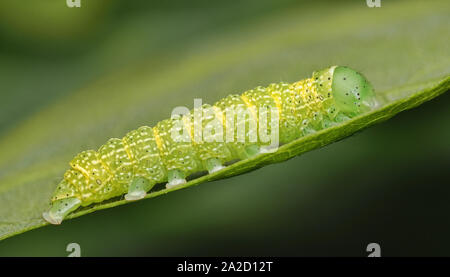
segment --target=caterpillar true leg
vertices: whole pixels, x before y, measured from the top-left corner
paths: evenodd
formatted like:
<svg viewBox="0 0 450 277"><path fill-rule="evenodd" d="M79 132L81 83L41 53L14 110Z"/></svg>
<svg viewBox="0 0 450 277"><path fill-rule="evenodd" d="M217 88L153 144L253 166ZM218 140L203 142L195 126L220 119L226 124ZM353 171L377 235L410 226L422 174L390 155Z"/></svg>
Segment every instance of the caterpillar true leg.
<svg viewBox="0 0 450 277"><path fill-rule="evenodd" d="M341 113L340 113L336 116L335 121L338 123L344 122L345 121L350 120L350 117L347 116Z"/></svg>
<svg viewBox="0 0 450 277"><path fill-rule="evenodd" d="M308 126L304 128L303 131L303 135L306 135L304 136L315 133L316 131L315 129L309 126Z"/></svg>
<svg viewBox="0 0 450 277"><path fill-rule="evenodd" d="M182 171L178 170L174 169L176 170L170 170L168 173L168 183L166 184L166 188L169 189L177 186L186 183L186 177L184 173Z"/></svg>
<svg viewBox="0 0 450 277"><path fill-rule="evenodd" d="M125 199L129 201L133 201L141 199L145 197L147 193L154 185L155 184L151 184L149 180L143 177L137 177L135 178L134 178L130 186L129 187L128 192L125 196Z"/></svg>
<svg viewBox="0 0 450 277"><path fill-rule="evenodd" d="M322 126L324 129L327 128L331 127L335 125L336 125L338 124L326 118L324 118L322 122Z"/></svg>
<svg viewBox="0 0 450 277"><path fill-rule="evenodd" d="M60 224L65 217L71 212L77 209L81 204L81 200L77 198L73 197L69 198L67 198L59 200L53 202L51 207L49 211L43 213L43 218L47 221L52 224Z"/></svg>

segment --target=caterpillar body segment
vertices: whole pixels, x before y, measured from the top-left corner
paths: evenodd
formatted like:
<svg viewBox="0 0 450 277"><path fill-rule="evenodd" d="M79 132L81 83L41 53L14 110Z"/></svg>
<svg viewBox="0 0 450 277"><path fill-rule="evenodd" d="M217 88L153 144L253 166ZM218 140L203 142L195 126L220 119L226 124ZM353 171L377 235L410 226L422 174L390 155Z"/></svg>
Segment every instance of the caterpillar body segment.
<svg viewBox="0 0 450 277"><path fill-rule="evenodd" d="M127 153L131 158L133 165L133 171L134 176L148 179L150 183L156 184L167 180L167 170L163 163L162 158L159 152L158 144L159 136L155 137L155 133L152 127L143 126L128 133L123 139Z"/></svg>
<svg viewBox="0 0 450 277"><path fill-rule="evenodd" d="M181 122L189 137L193 149L201 164L202 169L206 169L210 173L214 172L222 168L222 164L234 158L226 142L222 140L224 132L224 127L223 116L220 110L215 106L204 104L200 108L196 108L187 115L182 118ZM196 125L201 126L202 127L198 129Z"/></svg>
<svg viewBox="0 0 450 277"><path fill-rule="evenodd" d="M264 152L270 153L274 138L280 144L284 144L322 129L328 128L374 108L377 104L372 87L361 74L349 68L340 66L333 66L313 73L311 78L292 83L279 82L249 90L240 95L232 94L211 105L206 104L183 115L177 115L157 123L155 127L144 126L130 132L121 139L113 138L96 151L92 150L80 152L70 163L70 169L66 171L63 179L57 187L51 199L51 208L42 215L47 222L59 225L65 217L79 207L117 197L125 194L125 199L131 201L141 199L158 183L167 183L165 188L171 188L184 183L189 175L204 171L212 173L224 168L224 164L236 160L244 160ZM277 134L269 140L268 134ZM276 121L276 126L267 123Z"/></svg>

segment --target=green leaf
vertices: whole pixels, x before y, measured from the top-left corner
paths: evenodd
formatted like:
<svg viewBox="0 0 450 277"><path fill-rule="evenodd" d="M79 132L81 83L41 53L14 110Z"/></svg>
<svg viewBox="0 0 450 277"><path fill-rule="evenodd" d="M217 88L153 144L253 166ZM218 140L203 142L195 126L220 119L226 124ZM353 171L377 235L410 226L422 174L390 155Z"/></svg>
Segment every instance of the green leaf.
<svg viewBox="0 0 450 277"><path fill-rule="evenodd" d="M192 107L194 97L211 103L229 93L238 93L255 86L281 80L292 82L310 76L312 71L335 64L347 65L360 71L371 81L377 93L385 99L385 104L376 110L340 125L303 138L283 146L274 155L263 155L231 165L225 170L193 180L181 187L149 193L147 199L172 191L221 178L234 176L276 162L280 162L331 143L391 117L400 112L412 108L449 90L450 58L448 54L448 12L446 1L414 4L405 1L390 3L377 10L354 4L298 7L281 10L243 22L238 29L222 29L220 35L208 33L184 44L165 51L158 50L141 62L137 61L40 108L36 113L10 128L0 139L0 240L46 225L40 214L48 208L49 198L65 170L71 157L87 148L96 149L110 137L121 137L128 131L143 125L152 125L170 115L171 108L181 105ZM116 199L81 209L68 217L73 218L99 210L124 204L125 200ZM136 26L146 26L144 21L135 20ZM204 17L205 23L213 19Z"/></svg>

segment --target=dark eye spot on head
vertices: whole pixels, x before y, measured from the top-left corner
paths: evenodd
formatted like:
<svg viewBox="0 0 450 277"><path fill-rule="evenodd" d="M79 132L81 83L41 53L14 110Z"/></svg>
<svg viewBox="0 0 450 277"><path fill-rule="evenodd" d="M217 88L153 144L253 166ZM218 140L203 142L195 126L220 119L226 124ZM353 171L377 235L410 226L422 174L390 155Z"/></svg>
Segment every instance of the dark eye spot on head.
<svg viewBox="0 0 450 277"><path fill-rule="evenodd" d="M344 77L343 80L346 80L346 77Z"/></svg>
<svg viewBox="0 0 450 277"><path fill-rule="evenodd" d="M322 83L319 85L322 86Z"/></svg>
<svg viewBox="0 0 450 277"><path fill-rule="evenodd" d="M66 196L69 196L69 194L66 194Z"/></svg>
<svg viewBox="0 0 450 277"><path fill-rule="evenodd" d="M330 76L329 78L328 76L328 80L331 80Z"/></svg>

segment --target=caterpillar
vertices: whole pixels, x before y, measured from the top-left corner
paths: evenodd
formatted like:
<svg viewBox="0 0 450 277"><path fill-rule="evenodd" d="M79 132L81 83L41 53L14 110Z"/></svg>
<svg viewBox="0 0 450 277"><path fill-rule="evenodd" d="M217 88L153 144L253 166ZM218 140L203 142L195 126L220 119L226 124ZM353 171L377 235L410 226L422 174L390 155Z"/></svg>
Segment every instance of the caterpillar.
<svg viewBox="0 0 450 277"><path fill-rule="evenodd" d="M66 216L80 207L100 202L125 194L125 200L132 201L142 199L157 183L166 183L166 188L171 188L185 183L188 176L204 171L211 173L223 169L229 163L236 160L244 160L264 152L276 151L273 141L284 144L317 131L336 125L375 108L377 104L374 91L371 85L363 75L345 66L333 66L325 69L313 72L312 77L293 83L280 82L249 90L240 95L232 94L220 100L213 105L202 105L184 113L175 115L158 123L153 127L143 126L126 134L122 139L112 138L96 151L90 150L81 152L70 162L70 166L53 194L48 211L43 213L43 218L51 224L60 224ZM271 142L266 135L270 132L276 134ZM270 121L270 127L262 128ZM264 128L267 133L261 132Z"/></svg>

